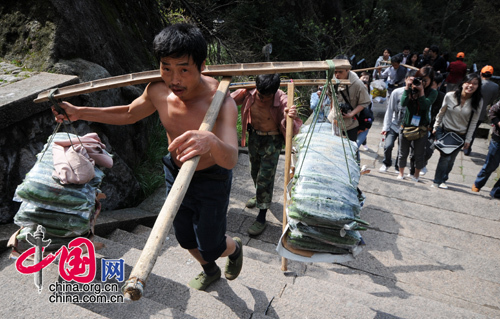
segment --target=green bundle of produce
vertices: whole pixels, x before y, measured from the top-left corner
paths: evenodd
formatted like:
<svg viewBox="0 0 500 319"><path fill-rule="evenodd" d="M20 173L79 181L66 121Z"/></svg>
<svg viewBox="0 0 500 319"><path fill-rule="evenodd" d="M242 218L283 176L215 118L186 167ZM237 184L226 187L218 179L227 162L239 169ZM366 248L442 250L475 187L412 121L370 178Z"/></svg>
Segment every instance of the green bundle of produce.
<svg viewBox="0 0 500 319"><path fill-rule="evenodd" d="M337 254L351 254L362 240L358 230L366 230L368 223L360 218L361 209L357 186L359 181L360 173L359 165L351 154L348 140L332 134L331 126L321 125L316 127L312 136L309 140L303 132L307 132L308 128L303 126L295 141L302 144L298 147L297 162L289 200L287 208L289 231L286 235L288 244L293 248Z"/></svg>
<svg viewBox="0 0 500 319"><path fill-rule="evenodd" d="M86 233L79 236L63 237L59 237L48 232L52 231L50 228L46 230L44 237L45 240L51 240L50 244L46 248L45 246L45 251L52 251L50 252L57 251L62 246L66 246L74 239L80 237L84 237L88 238L91 237L91 232L89 231ZM18 241L17 250L21 252L34 247L26 241L26 237L28 233L34 234L36 230L37 226L35 225L33 226L23 227L19 232L16 238Z"/></svg>
<svg viewBox="0 0 500 319"><path fill-rule="evenodd" d="M44 145L45 153L41 152L37 156L39 159L34 166L26 176L25 180L17 187L14 198L17 201L28 202L36 206L50 210L71 214L76 214L84 218L89 218L94 208L97 190L101 183L104 177L104 173L95 166L95 177L88 183L80 185L75 184L67 185L63 185L57 182L52 176L54 171L52 152L52 143L48 148ZM69 138L67 133L56 133L54 139L55 141ZM69 134L72 137L76 136Z"/></svg>
<svg viewBox="0 0 500 319"><path fill-rule="evenodd" d="M290 231L286 234L287 238L287 243L291 248L311 251L318 252L330 253L335 254L349 254L350 250L345 248L334 246L304 235L303 234L291 232Z"/></svg>
<svg viewBox="0 0 500 319"><path fill-rule="evenodd" d="M32 246L26 240L27 233L34 233L38 225L42 225L45 229L44 239L50 239L51 243L45 250L54 251L67 244L77 237L92 237L92 225L96 216L96 198L99 188L105 174L95 166L95 177L89 182L85 184L61 184L54 176L54 168L51 144L43 146L45 151L38 154L38 160L28 174L23 182L17 187L14 199L23 203L14 218L15 223L22 227L17 236L17 251L24 251ZM55 133L54 141L69 139L67 133ZM69 134L71 138L76 138L74 134Z"/></svg>
<svg viewBox="0 0 500 319"><path fill-rule="evenodd" d="M39 224L45 227L48 233L61 237L66 237L83 235L89 232L90 228L90 219L87 219L74 214L68 214L49 210L41 208L29 203L23 202L20 208L13 219L15 223L20 226L35 226Z"/></svg>
<svg viewBox="0 0 500 319"><path fill-rule="evenodd" d="M352 249L358 245L361 241L361 237L358 231L352 230L347 230L327 228L307 225L300 223L290 223L290 229L294 234L298 234L312 238L325 244L331 245L347 249ZM359 226L355 229L366 229L365 227Z"/></svg>

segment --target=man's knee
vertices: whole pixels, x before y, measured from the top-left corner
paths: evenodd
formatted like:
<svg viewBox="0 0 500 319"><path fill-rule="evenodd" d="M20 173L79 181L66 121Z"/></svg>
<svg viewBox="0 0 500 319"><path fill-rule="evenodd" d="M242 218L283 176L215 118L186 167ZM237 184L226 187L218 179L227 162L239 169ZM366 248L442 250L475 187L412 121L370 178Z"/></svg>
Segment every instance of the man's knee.
<svg viewBox="0 0 500 319"><path fill-rule="evenodd" d="M203 249L198 248L202 257L205 261L210 262L217 260L223 253L226 249L227 247L225 239L223 239L225 240L218 245L213 247L210 247Z"/></svg>

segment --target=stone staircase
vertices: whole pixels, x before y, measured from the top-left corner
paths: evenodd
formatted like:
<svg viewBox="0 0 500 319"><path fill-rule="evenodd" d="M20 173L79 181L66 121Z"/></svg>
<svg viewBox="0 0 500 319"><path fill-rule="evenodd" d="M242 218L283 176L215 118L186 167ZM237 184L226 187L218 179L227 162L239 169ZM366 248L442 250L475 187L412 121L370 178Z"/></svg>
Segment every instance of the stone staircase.
<svg viewBox="0 0 500 319"><path fill-rule="evenodd" d="M489 198L486 187L480 194L470 193L470 181L479 170L486 152L487 140L477 139L471 157L460 156L450 179L449 190L430 188L438 156L434 156L428 166L429 171L419 183L396 180L395 173L378 173L380 157L375 151L362 152L362 163L372 169L371 173L361 177L360 186L367 198L360 216L371 223L371 228L362 235L367 244L355 260L341 264L321 263L305 263L289 260L286 273L281 270L281 258L274 250L281 234L283 177L277 176L274 202L268 214L269 227L257 238L246 236L246 229L254 220L258 210L244 208L244 204L253 192L246 154L241 154L235 172L228 216L228 234L243 239L245 257L242 273L234 282L222 278L203 292L189 288L186 283L201 271L201 267L177 242L174 235L170 233L147 281L143 296L139 301L126 303L49 303L48 285L60 280L57 265L52 264L44 270L44 290L38 295L31 275L22 275L15 268L14 261L8 259L9 250L0 254L1 291L0 298L6 302L1 317L53 318L351 318L500 318L500 243L499 222L500 201ZM160 189L156 194L135 208L101 213L94 240L105 246L97 252L97 273L96 282L100 282L100 258L124 259L126 279L141 253L157 214L165 200L164 189ZM374 125L373 134L369 135L368 146L377 145L379 128ZM107 281L121 287L115 277ZM216 262L223 269L225 257ZM277 171L283 172L283 157ZM0 234L7 232L2 224ZM119 291L107 295L122 295Z"/></svg>
<svg viewBox="0 0 500 319"><path fill-rule="evenodd" d="M205 293L191 289L186 284L201 268L186 251L180 248L173 234L169 234L161 253L149 278L142 298L134 303L87 304L49 303L48 283L58 281L57 265L51 265L44 270L44 289L40 295L36 294L32 275L20 275L12 265L13 261L6 259L8 252L2 254L1 262L2 276L6 284L19 287L29 298L16 300L16 317L30 317L34 313L39 313L41 318L52 318L62 311L71 314L70 318L129 318L136 317L167 318L492 318L500 315L500 311L486 305L498 302L498 291L469 291L460 287L466 286L472 288L471 281L480 279L458 274L465 269L444 264L440 266L421 265L421 274L401 265L398 271L409 275L401 280L388 272L389 265L382 265L392 259L392 264L399 264L392 258L374 263L371 250L361 254L352 265L308 264L289 261L289 270L285 272L280 271L281 259L274 251L274 247L268 243L236 233L229 234L243 237L244 245L244 268L240 276L232 282L222 279L215 283ZM104 248L97 251L97 274L100 274L100 258L125 259L125 271L128 275L140 255L151 229L139 224L131 231L117 229L105 237L96 236L95 241L104 244ZM447 273L457 273L442 291L437 289L443 282L427 274L434 272L443 267ZM426 254L429 259L437 258L428 252L423 252L415 241L399 244L403 255L418 250L418 255ZM387 243L391 233L379 230L376 236L365 236L369 243ZM224 267L225 258L217 261L220 267ZM358 264L366 265L365 269L358 269ZM484 284L479 288L487 289L487 279ZM490 295L490 301L484 298L485 293ZM477 264L485 265L486 259ZM444 255L443 259L452 258ZM113 279L107 282L117 282Z"/></svg>

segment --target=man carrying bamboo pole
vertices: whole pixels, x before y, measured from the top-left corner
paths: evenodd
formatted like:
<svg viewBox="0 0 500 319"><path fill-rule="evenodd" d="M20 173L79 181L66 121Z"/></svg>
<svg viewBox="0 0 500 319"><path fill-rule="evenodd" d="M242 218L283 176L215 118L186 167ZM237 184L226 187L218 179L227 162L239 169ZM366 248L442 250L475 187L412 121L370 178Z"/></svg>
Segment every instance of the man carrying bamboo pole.
<svg viewBox="0 0 500 319"><path fill-rule="evenodd" d="M242 125L242 136L241 145L245 147L246 135L247 130L249 134L248 147L252 178L256 188L256 195L247 202L246 206L250 208L259 207L259 213L255 221L247 230L250 235L256 236L262 233L266 227L266 213L270 206L273 194L275 174L280 154L286 135L286 116L293 118L293 135L297 134L302 123L301 119L297 115L296 105L287 106L287 95L279 89L280 83L280 74L266 74L256 76L256 89L243 89L237 90L231 94L238 105L242 105L241 111Z"/></svg>
<svg viewBox="0 0 500 319"><path fill-rule="evenodd" d="M203 271L188 283L190 287L200 290L204 290L221 277L221 270L214 261L220 257L228 256L224 276L229 280L234 280L240 273L243 261L242 243L240 239L226 236L226 218L232 179L232 168L237 164L238 148L236 128L237 116L237 109L233 99L228 97L223 102L212 132L199 130L218 86L218 81L200 73L204 70L207 53L207 44L198 28L188 24L175 24L164 29L154 39L154 51L160 63L160 73L163 81L150 83L141 96L128 105L101 108L91 107L77 107L65 102L59 103L71 121L84 120L116 125L132 124L152 114L157 111L167 134L169 145L169 154L163 158L168 195L181 166L188 160L199 155L200 159L188 189L173 223L177 240L201 264ZM61 122L67 118L53 110L57 121Z"/></svg>

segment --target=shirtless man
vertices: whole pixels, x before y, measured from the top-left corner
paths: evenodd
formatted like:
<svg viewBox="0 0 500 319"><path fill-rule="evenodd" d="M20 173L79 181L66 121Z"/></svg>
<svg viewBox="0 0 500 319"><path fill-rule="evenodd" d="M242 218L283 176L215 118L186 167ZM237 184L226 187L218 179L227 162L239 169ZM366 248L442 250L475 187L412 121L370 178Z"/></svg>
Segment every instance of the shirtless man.
<svg viewBox="0 0 500 319"><path fill-rule="evenodd" d="M207 51L207 45L199 29L189 24L175 24L161 31L154 39L154 51L160 63L160 73L163 81L150 83L141 96L128 105L105 107L76 107L65 101L59 105L65 110L71 121L82 120L118 125L131 124L157 112L166 131L169 144L169 154L163 158L168 194L182 164L194 156L201 157L190 185L173 223L177 240L201 264L203 271L188 283L190 287L203 291L213 282L221 278L221 271L215 262L216 258L228 256L224 276L229 280L234 280L239 274L243 263L242 243L240 239L226 236L226 217L232 178L232 168L237 164L238 148L236 127L237 117L237 108L232 98L226 98L222 105L212 132L198 131L218 86L218 82L213 78L200 74L204 70ZM65 120L64 116L53 110L58 122Z"/></svg>
<svg viewBox="0 0 500 319"><path fill-rule="evenodd" d="M286 114L294 119L293 133L297 134L302 123L297 114L295 104L287 108L287 96L283 91L279 90L280 82L279 74L270 74L266 75L258 75L256 79L256 89L243 89L237 90L231 94L237 105L242 105L241 111L242 117L242 138L241 145L245 147L246 135L247 130L249 134L248 148L251 167L251 175L256 188L256 195L247 202L246 206L250 208L256 207L260 210L256 220L249 228L248 233L254 236L261 234L266 226L266 214L272 200L275 174L280 152L282 148L286 134Z"/></svg>

